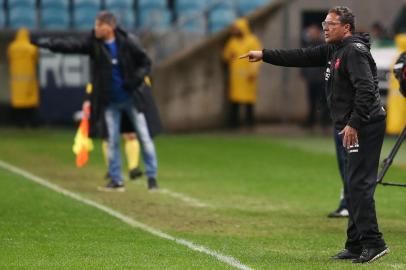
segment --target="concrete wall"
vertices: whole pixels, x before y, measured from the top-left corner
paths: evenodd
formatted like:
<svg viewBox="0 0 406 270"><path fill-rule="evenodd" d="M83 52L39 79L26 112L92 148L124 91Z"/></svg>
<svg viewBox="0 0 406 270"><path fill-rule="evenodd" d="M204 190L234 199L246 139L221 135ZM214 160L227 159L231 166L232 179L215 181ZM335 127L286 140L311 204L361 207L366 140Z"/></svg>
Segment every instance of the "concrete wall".
<svg viewBox="0 0 406 270"><path fill-rule="evenodd" d="M153 71L154 89L166 127L170 130L183 130L209 128L224 126L227 109L225 72L221 62L221 50L227 36L226 30L205 41L198 46L179 54L157 66ZM302 25L302 13L306 11L324 11L336 5L345 5L352 8L357 18L357 27L361 29L368 29L373 22L378 21L389 27L400 9L406 2L405 0L371 0L367 1L353 0L336 1L318 0L298 0L294 1L274 0L272 4L249 17L253 31L260 39L265 48L295 48L300 46L300 40ZM300 75L300 70L295 68L284 68L263 64L260 71L256 116L261 121L302 121L306 116L308 108L305 85Z"/></svg>
<svg viewBox="0 0 406 270"><path fill-rule="evenodd" d="M167 129L174 130L194 129L199 128L216 127L221 126L224 121L225 95L224 89L226 84L223 65L219 54L226 37L219 36L203 43L199 46L157 66L153 72L153 88L160 112Z"/></svg>
<svg viewBox="0 0 406 270"><path fill-rule="evenodd" d="M227 111L226 87L227 87L226 69L221 57L222 50L227 38L227 31L224 31L190 49L179 54L156 66L153 71L154 92L158 102L161 115L167 129L174 130L206 129L225 126ZM261 104L258 104L257 112L259 116L264 110L276 115L280 108L276 108L272 103L262 101L272 96L275 101L280 91L276 90L280 86L270 88L268 77L269 72L272 67L263 65L260 78L260 89L265 89L260 94ZM278 11L282 6L278 0L273 5L258 13L257 18L267 17L271 20L279 20ZM265 21L256 23L254 30L259 37L268 27ZM275 69L273 76L277 76L281 71ZM276 85L281 82L274 80L271 84ZM279 41L280 37L274 40ZM280 31L275 31L281 35Z"/></svg>
<svg viewBox="0 0 406 270"><path fill-rule="evenodd" d="M10 98L9 85L9 77L7 59L7 47L14 37L14 34L10 32L2 32L0 35L0 103L8 103Z"/></svg>

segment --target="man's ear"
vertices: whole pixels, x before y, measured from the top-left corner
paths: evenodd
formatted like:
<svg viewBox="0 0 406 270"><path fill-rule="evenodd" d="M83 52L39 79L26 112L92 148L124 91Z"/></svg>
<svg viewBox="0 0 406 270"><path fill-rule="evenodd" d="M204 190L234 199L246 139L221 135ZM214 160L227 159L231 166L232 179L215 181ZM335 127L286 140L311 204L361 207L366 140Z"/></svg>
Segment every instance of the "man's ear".
<svg viewBox="0 0 406 270"><path fill-rule="evenodd" d="M351 28L350 24L345 24L344 27L348 32L351 32Z"/></svg>

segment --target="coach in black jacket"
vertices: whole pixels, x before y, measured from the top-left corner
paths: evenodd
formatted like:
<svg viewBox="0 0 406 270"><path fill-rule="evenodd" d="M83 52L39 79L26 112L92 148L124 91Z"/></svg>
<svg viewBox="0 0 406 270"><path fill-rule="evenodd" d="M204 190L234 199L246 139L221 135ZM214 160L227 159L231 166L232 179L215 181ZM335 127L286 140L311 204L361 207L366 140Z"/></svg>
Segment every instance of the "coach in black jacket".
<svg viewBox="0 0 406 270"><path fill-rule="evenodd" d="M365 34L353 34L355 26L353 13L347 7L337 7L330 9L325 20L322 24L325 35L326 44L311 48L290 50L275 50L251 51L240 58L248 58L250 62L263 61L275 65L293 67L306 67L325 66L326 98L335 127L343 137L343 142L346 152L345 178L346 182L345 189L349 213L349 219L345 249L331 258L336 259L353 259L354 263L372 262L389 252L378 227L375 208L374 197L380 153L384 138L386 113L382 106L378 89L377 70L376 65L370 53L369 35Z"/></svg>
<svg viewBox="0 0 406 270"><path fill-rule="evenodd" d="M151 63L148 57L138 44L135 38L116 26L116 21L113 14L103 10L97 16L95 22L95 28L88 36L81 38L48 38L35 40L31 42L40 47L49 49L54 52L87 54L90 58L91 70L91 80L94 91L90 94L89 101L85 102L84 106L91 106L90 123L92 136L103 134L104 123L107 127L109 150L109 174L112 181L102 190L112 190L123 191L124 189L121 173L121 162L119 150L119 136L121 112L127 113L134 126L142 147L142 152L148 178L148 185L150 189L157 188L156 178L157 168L157 158L154 144L148 130L144 113L146 104L144 96L141 91L144 78L149 72Z"/></svg>

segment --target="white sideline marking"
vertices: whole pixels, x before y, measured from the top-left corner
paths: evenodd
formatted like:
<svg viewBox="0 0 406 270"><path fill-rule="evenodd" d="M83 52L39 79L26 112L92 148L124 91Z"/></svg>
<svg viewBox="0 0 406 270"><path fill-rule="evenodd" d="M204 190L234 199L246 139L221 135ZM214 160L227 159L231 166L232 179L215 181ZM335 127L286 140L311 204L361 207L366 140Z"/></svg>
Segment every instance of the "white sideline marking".
<svg viewBox="0 0 406 270"><path fill-rule="evenodd" d="M159 189L151 191L151 192L164 194L176 199L180 200L187 204L188 205L193 207L206 208L214 208L214 206L202 202L197 199L194 198L181 193L175 192L166 188L159 188ZM142 185L141 181L136 181L136 183Z"/></svg>
<svg viewBox="0 0 406 270"><path fill-rule="evenodd" d="M204 203L199 201L200 200L195 199L180 193L174 192L170 190L163 188L159 188L156 192L168 195L169 196L180 200L186 203L191 206L205 208L212 207L209 205Z"/></svg>
<svg viewBox="0 0 406 270"><path fill-rule="evenodd" d="M192 250L207 254L226 264L242 270L254 270L251 268L243 264L233 257L222 254L205 247L180 238L176 238L159 230L155 229L132 218L118 212L108 207L86 198L80 195L63 188L29 172L12 165L1 160L0 161L0 167L14 173L43 186L83 203L94 207L116 218L133 227L138 228L158 237L178 243L187 247Z"/></svg>

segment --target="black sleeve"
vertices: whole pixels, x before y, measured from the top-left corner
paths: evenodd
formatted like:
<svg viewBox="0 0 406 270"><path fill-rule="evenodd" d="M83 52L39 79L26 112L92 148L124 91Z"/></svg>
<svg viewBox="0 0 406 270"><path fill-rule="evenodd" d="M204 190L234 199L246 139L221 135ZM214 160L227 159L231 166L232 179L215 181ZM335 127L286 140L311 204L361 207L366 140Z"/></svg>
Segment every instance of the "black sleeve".
<svg viewBox="0 0 406 270"><path fill-rule="evenodd" d="M59 37L51 38L40 38L36 40L32 40L31 43L39 47L48 49L54 52L64 53L69 54L89 54L91 45L91 39L90 35L85 37L67 37L63 38Z"/></svg>
<svg viewBox="0 0 406 270"><path fill-rule="evenodd" d="M398 81L400 86L400 89L399 89L403 96L406 97L406 52L403 52L399 57L396 62L393 68L393 72L395 76L395 77Z"/></svg>
<svg viewBox="0 0 406 270"><path fill-rule="evenodd" d="M399 80L400 88L401 89L399 89L401 93L405 98L406 96L406 66L404 66L402 70L402 76L400 82Z"/></svg>
<svg viewBox="0 0 406 270"><path fill-rule="evenodd" d="M369 60L369 52L364 52L355 48L351 47L346 57L346 69L355 91L354 100L354 106L348 125L358 130L361 126L369 121L370 117L370 109L375 101L376 99L376 91Z"/></svg>
<svg viewBox="0 0 406 270"><path fill-rule="evenodd" d="M274 65L290 67L312 67L325 66L327 61L328 45L325 44L314 47L297 49L285 50L271 50L263 49L263 61Z"/></svg>
<svg viewBox="0 0 406 270"><path fill-rule="evenodd" d="M149 74L151 69L151 61L144 50L141 46L139 42L134 36L130 36L130 45L131 55L133 59L133 62L137 64L136 68L136 72L135 76L142 81L143 81L145 76Z"/></svg>

